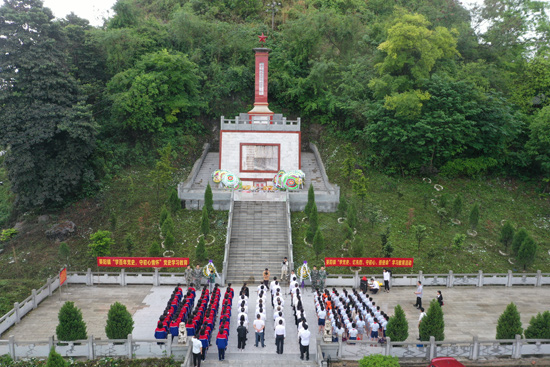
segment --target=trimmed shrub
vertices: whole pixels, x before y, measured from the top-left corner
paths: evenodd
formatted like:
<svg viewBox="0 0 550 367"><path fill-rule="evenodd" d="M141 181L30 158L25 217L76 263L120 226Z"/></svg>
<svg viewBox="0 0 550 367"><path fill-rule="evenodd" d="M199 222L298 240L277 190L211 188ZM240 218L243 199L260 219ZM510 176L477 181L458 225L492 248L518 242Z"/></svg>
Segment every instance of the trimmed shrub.
<svg viewBox="0 0 550 367"><path fill-rule="evenodd" d="M208 211L206 207L207 206L203 206L202 212L201 225L201 233L205 236L209 234L210 229L210 225Z"/></svg>
<svg viewBox="0 0 550 367"><path fill-rule="evenodd" d="M167 234L165 238L164 245L164 246L166 250L170 250L173 251L175 244L175 240L174 235L170 232L168 233Z"/></svg>
<svg viewBox="0 0 550 367"><path fill-rule="evenodd" d="M352 242L350 254L353 257L362 257L364 252L364 244L361 240L357 239L353 241Z"/></svg>
<svg viewBox="0 0 550 367"><path fill-rule="evenodd" d="M308 201L305 207L304 211L307 217L309 218L311 213L310 213L312 208L315 203L315 197L314 188L313 184L310 184L310 186L308 190Z"/></svg>
<svg viewBox="0 0 550 367"><path fill-rule="evenodd" d="M167 205L163 205L161 209L159 220L159 223L161 227L161 229L166 219L168 218L169 214L168 210L166 206Z"/></svg>
<svg viewBox="0 0 550 367"><path fill-rule="evenodd" d="M531 318L529 325L525 330L525 339L550 339L550 311L545 311L542 313L539 312L536 316Z"/></svg>
<svg viewBox="0 0 550 367"><path fill-rule="evenodd" d="M506 221L501 230L501 235L500 233L499 241L504 245L504 249L507 250L508 246L511 245L513 240L515 231L513 225L508 221Z"/></svg>
<svg viewBox="0 0 550 367"><path fill-rule="evenodd" d="M313 248L317 256L318 255L319 255L323 252L325 248L325 244L324 237L321 232L319 228L318 227L313 240Z"/></svg>
<svg viewBox="0 0 550 367"><path fill-rule="evenodd" d="M526 270L527 266L532 265L536 257L537 247L538 247L536 243L532 237L527 236L522 243L520 248L518 252L517 259L519 265L523 265L524 270Z"/></svg>
<svg viewBox="0 0 550 367"><path fill-rule="evenodd" d="M461 194L460 193L456 195L454 200L452 204L451 214L454 218L458 218L460 215L462 211L463 207L463 199Z"/></svg>
<svg viewBox="0 0 550 367"><path fill-rule="evenodd" d="M200 236L198 244L196 248L196 253L195 253L197 261L202 262L206 261L207 257L207 253L204 238L204 236Z"/></svg>
<svg viewBox="0 0 550 367"><path fill-rule="evenodd" d="M211 187L209 181L205 190L204 199L204 206L205 206L208 213L208 216L212 216L213 212L214 212L213 205L213 195Z"/></svg>
<svg viewBox="0 0 550 367"><path fill-rule="evenodd" d="M398 357L386 356L379 354L374 354L367 356L365 356L358 361L358 366L361 367L400 367L399 361Z"/></svg>
<svg viewBox="0 0 550 367"><path fill-rule="evenodd" d="M158 242L156 241L154 241L151 245L148 250L148 253L149 257L159 257L162 255L161 248Z"/></svg>
<svg viewBox="0 0 550 367"><path fill-rule="evenodd" d="M55 347L52 347L48 356L46 367L66 367L67 363L60 354L55 351Z"/></svg>
<svg viewBox="0 0 550 367"><path fill-rule="evenodd" d="M520 319L520 315L515 304L511 302L500 316L497 323L496 334L496 339L514 339L516 335L522 335L523 331L522 324Z"/></svg>
<svg viewBox="0 0 550 367"><path fill-rule="evenodd" d="M350 227L353 229L357 228L357 213L355 205L353 203L349 205L348 204L347 215L347 221Z"/></svg>
<svg viewBox="0 0 550 367"><path fill-rule="evenodd" d="M76 307L73 302L67 301L61 308L58 315L59 323L56 328L56 334L59 341L72 341L85 339L87 338L86 325L83 319L81 310Z"/></svg>
<svg viewBox="0 0 550 367"><path fill-rule="evenodd" d="M127 339L128 335L132 333L134 327L134 323L131 315L127 309L126 306L118 302L114 302L109 309L107 323L105 329L106 334L109 339Z"/></svg>
<svg viewBox="0 0 550 367"><path fill-rule="evenodd" d="M522 244L524 241L528 236L528 234L525 228L520 228L514 235L511 245L512 251L514 255L517 255L520 249Z"/></svg>
<svg viewBox="0 0 550 367"><path fill-rule="evenodd" d="M317 207L315 203L313 203L313 205L310 211L309 221L309 225L308 229L306 233L306 237L307 241L312 242L317 231L318 227L318 214Z"/></svg>
<svg viewBox="0 0 550 367"><path fill-rule="evenodd" d="M168 214L161 227L161 232L164 238L169 233L174 233L174 229L175 227L174 222L170 213L168 211Z"/></svg>
<svg viewBox="0 0 550 367"><path fill-rule="evenodd" d="M430 303L430 305L425 317L423 318L419 328L420 336L420 341L429 341L431 335L435 337L435 341L444 341L444 326L443 312L441 307L436 299L433 299Z"/></svg>
<svg viewBox="0 0 550 367"><path fill-rule="evenodd" d="M172 213L175 213L182 208L181 200L179 199L177 189L174 188L170 190L170 193L168 201L169 206Z"/></svg>
<svg viewBox="0 0 550 367"><path fill-rule="evenodd" d="M469 217L469 223L471 228L475 230L477 227L478 226L480 213L479 212L479 207L478 203L476 203L471 210Z"/></svg>
<svg viewBox="0 0 550 367"><path fill-rule="evenodd" d="M346 198L343 196L341 196L340 199L338 206L338 214L342 217L344 217L347 213L348 204Z"/></svg>
<svg viewBox="0 0 550 367"><path fill-rule="evenodd" d="M59 247L58 252L59 256L62 260L63 261L69 262L70 250L68 245L66 242L62 242Z"/></svg>
<svg viewBox="0 0 550 367"><path fill-rule="evenodd" d="M408 323L404 312L401 306L398 304L394 310L394 315L389 318L387 326L387 336L393 341L398 342L405 341L408 337Z"/></svg>

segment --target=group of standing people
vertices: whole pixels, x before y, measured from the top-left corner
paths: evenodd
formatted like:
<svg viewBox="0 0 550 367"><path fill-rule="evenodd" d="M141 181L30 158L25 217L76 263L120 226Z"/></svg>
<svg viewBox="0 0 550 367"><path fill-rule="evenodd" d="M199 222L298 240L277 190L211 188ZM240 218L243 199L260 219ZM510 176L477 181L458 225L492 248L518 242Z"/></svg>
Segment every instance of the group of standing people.
<svg viewBox="0 0 550 367"><path fill-rule="evenodd" d="M201 286L203 278L207 278L207 283L210 291L212 291L216 282L216 274L214 270L209 270L206 277L203 272L203 268L202 268L197 264L194 270L189 264L186 269L184 275L187 285L194 283L197 287Z"/></svg>
<svg viewBox="0 0 550 367"><path fill-rule="evenodd" d="M324 267L321 267L319 271L316 266L313 266L313 270L311 272L311 282L313 290L317 289L318 288L322 290L326 287L325 286L326 279L328 275Z"/></svg>

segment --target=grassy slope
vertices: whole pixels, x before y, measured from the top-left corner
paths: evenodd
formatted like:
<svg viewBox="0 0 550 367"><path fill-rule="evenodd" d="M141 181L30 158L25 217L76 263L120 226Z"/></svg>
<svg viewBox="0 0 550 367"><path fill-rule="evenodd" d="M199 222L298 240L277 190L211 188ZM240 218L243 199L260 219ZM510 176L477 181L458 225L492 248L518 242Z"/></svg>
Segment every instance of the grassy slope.
<svg viewBox="0 0 550 367"><path fill-rule="evenodd" d="M550 231L550 204L548 197L542 198L535 191L532 185L516 181L497 178L479 180L459 179L449 180L433 177L430 185L420 177L404 178L393 178L368 170L368 196L362 204L352 192L349 182L341 177L340 169L345 156L338 142L328 139L319 143L327 172L332 181L340 185L345 196L351 201L355 201L360 209L356 240L364 245L363 256L374 257L382 256L380 234L390 227L390 240L394 247L393 257L415 257L415 268L395 270L400 273L424 271L424 273L445 273L452 269L455 273L490 272L522 271L523 269L509 263L510 256L501 256L498 250L505 251L499 240L502 219L510 221L517 227L525 227L539 245L536 262L526 270L550 272L549 239ZM292 218L295 263L300 263L304 260L315 261L320 265L324 256L350 256L350 245L346 250L343 226L337 223L337 213L320 214L320 226L325 237L326 249L317 259L312 249L303 244L308 222L302 222L303 213L294 213ZM463 224L455 225L448 218L440 227L440 219L431 200L439 205L443 194L448 196L448 208L457 193L463 194L463 209L458 218ZM468 229L468 215L475 202L480 204L480 218L476 237L467 236L462 250L453 250L452 239L457 234L466 234ZM428 236L418 248L412 229L406 231L410 208L414 210L413 224L422 224L428 228ZM378 211L380 220L373 225L368 221L368 210ZM350 272L342 268L330 268L331 272ZM434 190L434 184L443 185L443 191ZM368 271L376 274L382 270L373 268Z"/></svg>
<svg viewBox="0 0 550 367"><path fill-rule="evenodd" d="M364 245L363 256L382 256L379 233L391 226L390 240L395 248L394 257L415 257L415 268L402 271L447 272L451 270L458 272L504 272L509 269L522 270L508 263L508 258L497 253L501 247L498 241L501 220L505 219L526 228L540 244L536 262L529 270L550 271L548 235L550 231L550 206L547 198L540 198L529 184L501 179L479 180L442 180L434 177L431 185L418 178L395 179L375 172L369 172L369 194L363 207L380 211L381 222L371 225L365 215L360 214L356 240ZM133 256L145 256L152 241L159 241L158 219L161 205L166 198L164 191L158 203L155 190L149 183L149 167L132 167L120 173L95 197L79 201L62 210L50 214L50 222L38 223L36 214L28 214L19 219L25 221L24 231L14 239L0 256L0 315L12 307L14 302L24 300L30 293L30 289L41 286L47 277L55 275L65 261L58 256L59 243L46 238L44 233L52 224L65 219L74 221L77 226L76 234L67 241L71 251L69 261L70 269L84 271L90 267L95 269L94 259L86 253L90 234L100 229L111 230L110 218L112 212L116 212L117 224L114 233L116 244L112 250L112 256L128 256L123 237L131 233L136 243ZM458 233L466 233L467 225L453 225L448 219L440 228L439 219L430 200L440 201L442 193L448 193L450 202L459 191L464 195L464 210L459 218L465 224L470 210L475 201L481 205L481 217L477 237L467 237L463 250L457 251L451 248L452 238ZM201 212L181 210L174 216L176 228L176 256L189 257L194 264L196 239L199 233ZM343 225L337 224L338 213L321 213L320 224L328 248L317 260L319 265L323 256L350 256L350 246L345 247ZM339 176L343 156L338 142L328 139L319 144L329 176L333 182L338 183L349 200L356 200L347 182ZM303 243L307 226L303 213L293 213L292 220L296 264L306 259L313 263L316 259L313 250ZM220 211L212 221L213 234L217 240L206 249L220 271L222 262L228 213ZM412 230L407 233L406 223L410 208L414 208L414 224L427 225L429 234L418 251ZM174 186L188 174L191 167L187 165L177 172L171 185ZM11 244L15 245L18 262L13 264ZM330 268L331 272L350 272L344 268ZM432 187L436 182L445 188L439 192Z"/></svg>
<svg viewBox="0 0 550 367"><path fill-rule="evenodd" d="M93 258L88 253L89 235L98 230L111 230L110 216L112 212L116 212L117 222L114 237L116 243L111 250L111 256L129 256L124 240L126 234L131 234L136 244L132 256L147 256L147 251L152 241L160 241L158 223L160 209L167 195L163 194L157 203L155 190L148 184L148 167L132 167L113 179L96 197L79 201L60 211L50 214L50 221L46 223L38 223L36 214L24 216L25 224L24 230L9 245L6 252L0 255L0 300L0 315L13 307L13 302L20 301L28 296L31 288L41 286L47 277L55 275L66 261L58 256L59 243L45 237L44 232L54 223L64 220L72 220L77 226L76 233L66 241L70 247L69 270L84 271L88 268L97 269ZM195 247L200 230L201 211L179 210L173 217L175 224L176 247L175 257L189 257L195 264ZM227 212L218 212L212 220L211 233L215 238L215 242L207 248L207 252L218 268L222 268L227 219ZM185 167L176 174L172 186L188 174L190 167ZM13 260L11 245L15 245L18 262L9 264ZM119 271L113 268L104 268L103 271ZM135 269L134 271L151 271L151 269ZM171 271L182 271L185 269L163 269ZM14 286L7 288L8 282ZM23 278L32 280L26 282Z"/></svg>

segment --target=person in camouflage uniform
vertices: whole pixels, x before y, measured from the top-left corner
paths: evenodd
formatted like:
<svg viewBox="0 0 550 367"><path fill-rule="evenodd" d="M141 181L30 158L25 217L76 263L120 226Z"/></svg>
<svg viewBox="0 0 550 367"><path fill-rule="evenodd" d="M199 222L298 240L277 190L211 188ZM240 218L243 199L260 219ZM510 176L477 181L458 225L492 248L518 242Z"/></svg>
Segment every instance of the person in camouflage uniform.
<svg viewBox="0 0 550 367"><path fill-rule="evenodd" d="M319 271L316 266L314 266L312 271L311 272L311 281L312 289L314 290L318 287L319 277Z"/></svg>
<svg viewBox="0 0 550 367"><path fill-rule="evenodd" d="M193 273L194 283L195 286L198 290L201 286L201 281L203 276L201 267L198 265L196 265L196 267Z"/></svg>
<svg viewBox="0 0 550 367"><path fill-rule="evenodd" d="M193 270L190 265L188 265L185 271L185 272L184 276L186 281L186 285L188 288L193 281L193 278L194 274Z"/></svg>
<svg viewBox="0 0 550 367"><path fill-rule="evenodd" d="M322 293L325 287L325 284L327 276L327 273L324 267L321 267L320 271L319 272L319 288Z"/></svg>

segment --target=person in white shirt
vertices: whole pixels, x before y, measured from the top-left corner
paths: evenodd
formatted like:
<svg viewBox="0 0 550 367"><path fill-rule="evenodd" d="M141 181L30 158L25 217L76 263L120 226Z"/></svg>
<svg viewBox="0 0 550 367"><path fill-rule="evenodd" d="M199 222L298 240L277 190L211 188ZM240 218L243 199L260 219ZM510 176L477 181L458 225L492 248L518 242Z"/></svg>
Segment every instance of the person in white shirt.
<svg viewBox="0 0 550 367"><path fill-rule="evenodd" d="M326 312L323 306L321 306L319 311L317 314L318 318L318 322L319 332L322 333L325 325Z"/></svg>
<svg viewBox="0 0 550 367"><path fill-rule="evenodd" d="M354 322L351 326L351 328L348 333L349 335L350 340L357 340L358 330L356 329L356 325ZM353 344L355 344L354 342Z"/></svg>
<svg viewBox="0 0 550 367"><path fill-rule="evenodd" d="M306 360L309 360L309 348L311 332L308 330L308 326L309 325L305 324L302 330L298 333L298 337L300 342L300 359L303 360L304 358L304 353L306 356Z"/></svg>
<svg viewBox="0 0 550 367"><path fill-rule="evenodd" d="M242 302L237 305L237 310L239 311L243 311L244 308L244 312L248 312L248 307L245 301Z"/></svg>
<svg viewBox="0 0 550 367"><path fill-rule="evenodd" d="M376 280L375 281L373 277L372 279L372 285L371 290L372 294L376 294L380 288L379 284Z"/></svg>
<svg viewBox="0 0 550 367"><path fill-rule="evenodd" d="M260 341L263 347L265 347L264 330L265 332L265 322L261 319L261 315L257 313L257 317L253 324L253 325L255 332L255 345L257 348Z"/></svg>
<svg viewBox="0 0 550 367"><path fill-rule="evenodd" d="M279 322L275 328L274 334L275 336L275 340L277 348L277 354L283 354L284 338L285 340L286 335L286 331L285 327L284 322L283 320L279 320Z"/></svg>
<svg viewBox="0 0 550 367"><path fill-rule="evenodd" d="M198 339L196 335L194 335L192 339L192 343L193 363L194 367L200 367L201 361L202 348L202 344L200 340Z"/></svg>
<svg viewBox="0 0 550 367"><path fill-rule="evenodd" d="M248 314L246 310L245 312L243 307L237 316L237 320L241 320L241 316L244 316L244 319L245 323L248 323Z"/></svg>
<svg viewBox="0 0 550 367"><path fill-rule="evenodd" d="M390 292L390 288L389 284L390 280L390 272L386 269L384 267L383 274L384 286L385 292L389 293Z"/></svg>
<svg viewBox="0 0 550 367"><path fill-rule="evenodd" d="M276 327L279 323L279 321L283 320L283 325L287 326L286 325L285 320L282 314L282 313L281 311L280 315L277 316L274 321L274 327Z"/></svg>
<svg viewBox="0 0 550 367"><path fill-rule="evenodd" d="M418 327L420 327L420 324L423 318L427 315L424 311L424 309L422 306L420 309L420 313L418 323Z"/></svg>

